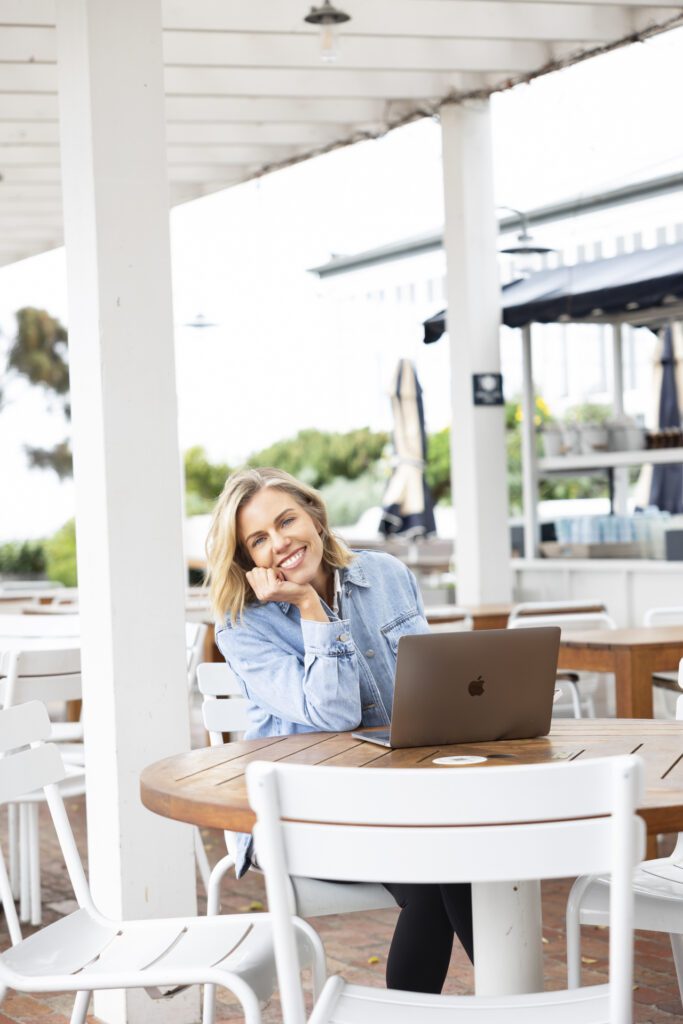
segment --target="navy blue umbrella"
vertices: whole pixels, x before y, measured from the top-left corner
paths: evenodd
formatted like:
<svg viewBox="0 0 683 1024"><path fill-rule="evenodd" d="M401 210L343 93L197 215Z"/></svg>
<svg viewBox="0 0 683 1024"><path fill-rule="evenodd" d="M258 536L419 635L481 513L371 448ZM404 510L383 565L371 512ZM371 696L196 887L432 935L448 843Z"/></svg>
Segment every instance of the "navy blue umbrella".
<svg viewBox="0 0 683 1024"><path fill-rule="evenodd" d="M674 352L672 327L668 324L662 331L662 375L660 395L658 425L660 429L681 427L681 421L676 376L676 362ZM683 465L679 464L654 465L648 504L657 506L661 510L676 513L683 513Z"/></svg>
<svg viewBox="0 0 683 1024"><path fill-rule="evenodd" d="M385 493L380 531L385 535L395 534L418 536L434 533L436 528L431 495L425 477L427 445L421 387L413 363L403 358L399 363L393 380L391 398L394 417L394 439L395 469Z"/></svg>

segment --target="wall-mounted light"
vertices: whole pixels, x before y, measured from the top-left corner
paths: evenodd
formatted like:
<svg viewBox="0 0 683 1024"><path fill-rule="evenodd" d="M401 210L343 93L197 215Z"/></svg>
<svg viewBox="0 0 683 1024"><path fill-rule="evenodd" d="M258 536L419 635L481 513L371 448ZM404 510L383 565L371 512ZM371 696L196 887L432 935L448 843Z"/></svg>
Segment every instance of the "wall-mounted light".
<svg viewBox="0 0 683 1024"><path fill-rule="evenodd" d="M542 256L557 251L554 249L536 244L529 230L528 217L523 211L507 206L500 206L499 209L508 210L518 216L520 223L520 230L515 243L499 250L500 253L512 256L515 270L518 276L525 277L535 270L534 261L534 256Z"/></svg>
<svg viewBox="0 0 683 1024"><path fill-rule="evenodd" d="M319 7L312 6L309 14L304 17L304 22L318 26L320 33L320 59L326 63L334 62L337 58L339 49L338 30L339 25L350 20L350 15L333 6L330 0L324 0L323 4Z"/></svg>

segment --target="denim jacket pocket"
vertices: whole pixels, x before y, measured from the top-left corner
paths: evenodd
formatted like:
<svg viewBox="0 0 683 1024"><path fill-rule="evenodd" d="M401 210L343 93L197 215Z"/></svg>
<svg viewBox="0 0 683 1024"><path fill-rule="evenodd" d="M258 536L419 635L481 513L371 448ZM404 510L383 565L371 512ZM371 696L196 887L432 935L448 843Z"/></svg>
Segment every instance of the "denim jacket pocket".
<svg viewBox="0 0 683 1024"><path fill-rule="evenodd" d="M404 635L417 634L428 632L428 628L424 619L416 607L411 607L380 627L382 633L386 638L394 654L396 654L400 637Z"/></svg>

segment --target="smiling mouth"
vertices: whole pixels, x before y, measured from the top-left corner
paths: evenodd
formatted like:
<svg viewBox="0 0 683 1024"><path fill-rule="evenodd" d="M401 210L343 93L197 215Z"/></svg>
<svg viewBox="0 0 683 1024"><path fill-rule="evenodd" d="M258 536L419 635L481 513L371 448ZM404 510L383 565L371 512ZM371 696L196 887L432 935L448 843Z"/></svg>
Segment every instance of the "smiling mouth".
<svg viewBox="0 0 683 1024"><path fill-rule="evenodd" d="M278 568L288 570L297 567L303 559L306 550L304 546L291 555L286 559L279 563Z"/></svg>

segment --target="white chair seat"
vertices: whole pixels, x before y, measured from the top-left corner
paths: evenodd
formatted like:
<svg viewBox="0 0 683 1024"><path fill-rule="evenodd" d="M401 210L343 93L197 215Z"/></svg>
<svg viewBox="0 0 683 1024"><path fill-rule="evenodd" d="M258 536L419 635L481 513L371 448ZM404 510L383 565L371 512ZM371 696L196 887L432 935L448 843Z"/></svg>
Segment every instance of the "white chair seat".
<svg viewBox="0 0 683 1024"><path fill-rule="evenodd" d="M388 908L396 909L396 903L389 891L380 884L372 883L337 883L331 881L299 877L291 879L296 905L296 914L303 918L347 913L351 911L370 911Z"/></svg>
<svg viewBox="0 0 683 1024"><path fill-rule="evenodd" d="M638 929L683 934L683 915L681 911L683 896L683 867L676 865L669 857L644 862L637 870L634 879L634 891L636 902L635 925ZM596 879L589 885L581 901L581 921L585 924L607 924L609 915L609 878L605 876Z"/></svg>
<svg viewBox="0 0 683 1024"><path fill-rule="evenodd" d="M426 1024L433 1021L437 1024L467 1024L471 1021L480 1024L500 1024L501 1019L507 1024L547 1024L548 1020L570 1024L609 1024L609 985L592 986L573 990L568 1000L566 991L499 997L447 996L377 989L346 984L339 976L333 976L326 984L309 1024Z"/></svg>
<svg viewBox="0 0 683 1024"><path fill-rule="evenodd" d="M85 909L80 909L12 947L0 957L4 966L25 978L44 979L56 975L78 975L80 989L103 987L106 980L119 973L154 971L153 985L177 986L184 973L214 967L226 972L237 973L264 1000L270 998L276 982L270 926L266 915L246 914L234 919L224 917L149 921L104 922L96 919ZM167 980L163 981L160 976L166 972Z"/></svg>

